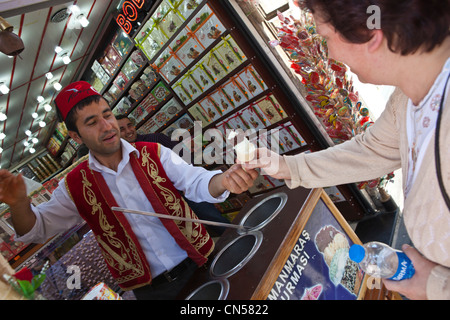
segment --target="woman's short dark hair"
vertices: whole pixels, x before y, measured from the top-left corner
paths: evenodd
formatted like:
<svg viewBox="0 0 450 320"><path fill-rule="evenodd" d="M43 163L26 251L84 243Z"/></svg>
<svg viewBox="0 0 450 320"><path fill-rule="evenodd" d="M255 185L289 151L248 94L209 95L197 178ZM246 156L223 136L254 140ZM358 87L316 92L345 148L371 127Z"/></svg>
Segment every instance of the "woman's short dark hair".
<svg viewBox="0 0 450 320"><path fill-rule="evenodd" d="M66 125L68 131L73 131L79 134L78 129L76 126L76 113L77 111L82 109L86 106L91 104L92 103L99 103L100 99L103 99L103 97L99 95L94 95L86 98L77 103L69 112L66 117L64 121Z"/></svg>
<svg viewBox="0 0 450 320"><path fill-rule="evenodd" d="M371 39L373 30L368 28L367 22L373 12L367 9L373 5L378 6L380 14L380 27L387 40L389 49L393 52L405 55L415 53L420 49L429 52L440 45L450 34L450 0L302 0L298 3L313 13L317 12L326 22L331 24L347 41L354 43L365 43Z"/></svg>

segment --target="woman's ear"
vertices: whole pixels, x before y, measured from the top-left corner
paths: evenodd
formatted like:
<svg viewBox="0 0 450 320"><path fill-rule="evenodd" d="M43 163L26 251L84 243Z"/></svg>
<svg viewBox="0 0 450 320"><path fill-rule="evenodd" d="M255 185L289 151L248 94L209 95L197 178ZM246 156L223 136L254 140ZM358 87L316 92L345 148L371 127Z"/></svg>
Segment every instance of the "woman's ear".
<svg viewBox="0 0 450 320"><path fill-rule="evenodd" d="M372 31L372 37L367 44L368 51L369 53L373 53L377 51L380 47L382 44L384 40L384 35L381 29L376 29Z"/></svg>

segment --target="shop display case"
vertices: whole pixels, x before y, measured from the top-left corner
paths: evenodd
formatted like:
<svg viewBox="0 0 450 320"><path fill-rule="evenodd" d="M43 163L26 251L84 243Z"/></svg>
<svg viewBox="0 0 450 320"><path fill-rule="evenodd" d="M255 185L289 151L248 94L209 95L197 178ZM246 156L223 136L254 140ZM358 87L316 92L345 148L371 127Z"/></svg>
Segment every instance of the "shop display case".
<svg viewBox="0 0 450 320"><path fill-rule="evenodd" d="M198 270L181 295L185 298L194 300L205 291L212 289L207 285L219 281L226 286L227 293L222 298L232 300L316 300L320 299L337 300L349 300L362 299L366 292L364 274L355 263L348 258L348 250L353 243L361 243L357 237L326 194L322 189L306 189L290 190L285 186L275 191L271 191L259 198L250 200L236 217L237 224L249 227L246 231L227 230L218 242L214 253L206 267Z"/></svg>
<svg viewBox="0 0 450 320"><path fill-rule="evenodd" d="M244 230L228 229L218 241L215 249L206 265L198 269L179 295L179 299L194 300L341 300L383 299L392 300L401 299L397 293L387 291L381 284L381 280L370 277L363 272L357 264L348 257L350 245L362 243L323 189L309 189L299 188L295 190L282 187L249 201L236 217L236 224L248 227Z"/></svg>

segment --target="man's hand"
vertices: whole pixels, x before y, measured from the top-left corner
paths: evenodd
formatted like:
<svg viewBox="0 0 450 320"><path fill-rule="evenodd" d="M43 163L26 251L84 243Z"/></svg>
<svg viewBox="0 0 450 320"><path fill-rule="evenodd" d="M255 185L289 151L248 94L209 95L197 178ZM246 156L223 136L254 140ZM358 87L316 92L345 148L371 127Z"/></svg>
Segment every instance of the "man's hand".
<svg viewBox="0 0 450 320"><path fill-rule="evenodd" d="M423 300L427 299L426 291L427 281L432 269L437 265L423 257L417 250L412 247L407 245L403 245L402 249L405 253L410 259L415 269L415 273L412 278L404 280L399 281L389 280L383 279L383 283L388 290L397 292L405 296L409 299L414 300Z"/></svg>
<svg viewBox="0 0 450 320"><path fill-rule="evenodd" d="M27 195L26 185L20 173L16 176L6 170L0 170L0 201L10 205L12 223L15 230L18 235L22 235L29 232L35 224L36 218L31 210L30 201Z"/></svg>
<svg viewBox="0 0 450 320"><path fill-rule="evenodd" d="M26 186L24 180L20 174L16 176L6 170L0 170L0 201L5 203L12 207L13 207L27 199Z"/></svg>
<svg viewBox="0 0 450 320"><path fill-rule="evenodd" d="M240 164L236 164L223 173L215 176L211 180L209 186L209 191L213 197L218 197L222 194L227 190L232 193L239 194L244 192L248 190L253 184L255 180L258 176L258 172L254 170L244 170Z"/></svg>

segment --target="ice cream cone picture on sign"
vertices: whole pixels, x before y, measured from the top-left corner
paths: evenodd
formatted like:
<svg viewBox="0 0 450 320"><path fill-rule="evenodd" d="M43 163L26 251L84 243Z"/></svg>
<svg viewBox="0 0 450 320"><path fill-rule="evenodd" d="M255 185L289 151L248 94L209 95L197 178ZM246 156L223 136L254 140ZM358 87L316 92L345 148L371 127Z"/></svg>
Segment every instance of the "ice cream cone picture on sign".
<svg viewBox="0 0 450 320"><path fill-rule="evenodd" d="M322 294L323 286L320 284L318 284L313 287L309 288L306 288L304 293L300 300L318 300L318 297L319 299L321 292Z"/></svg>
<svg viewBox="0 0 450 320"><path fill-rule="evenodd" d="M236 144L234 147L236 154L237 159L242 163L247 162L248 162L254 159L256 155L256 146L252 143L245 137L244 136L243 140ZM227 138L231 140L239 135L235 130L231 131Z"/></svg>
<svg viewBox="0 0 450 320"><path fill-rule="evenodd" d="M327 264L329 271L329 279L333 282L335 286L341 285L351 293L356 295L355 290L357 287L357 281L358 265L351 260L350 260L348 252L349 252L350 245L346 236L331 225L327 225L320 229L315 238L315 243L318 250L322 254L326 264Z"/></svg>

